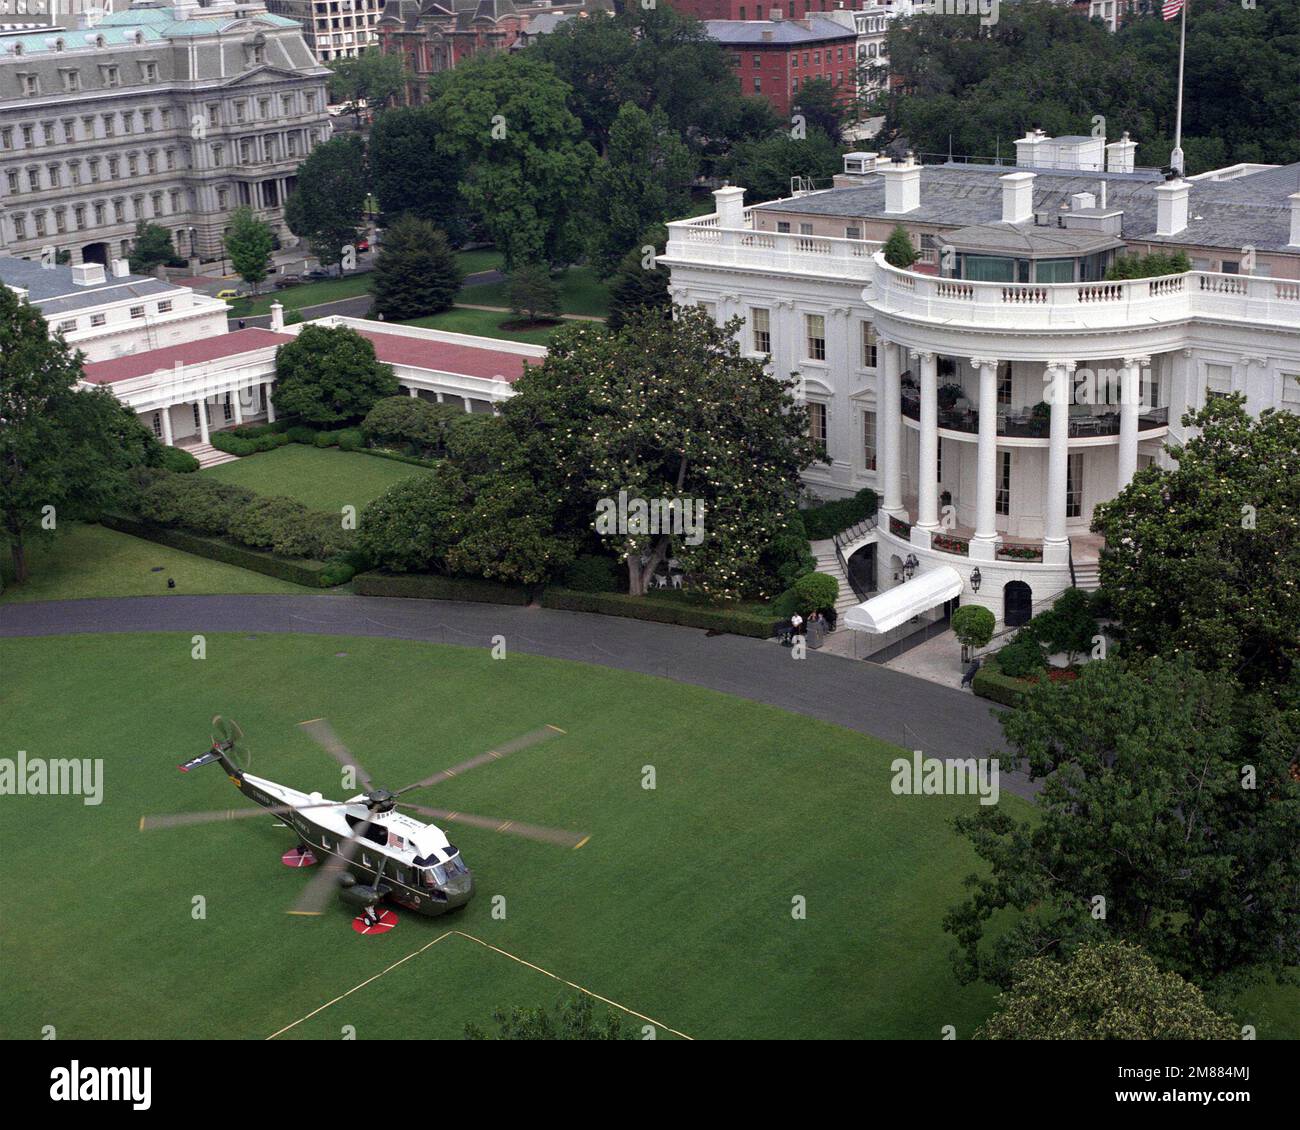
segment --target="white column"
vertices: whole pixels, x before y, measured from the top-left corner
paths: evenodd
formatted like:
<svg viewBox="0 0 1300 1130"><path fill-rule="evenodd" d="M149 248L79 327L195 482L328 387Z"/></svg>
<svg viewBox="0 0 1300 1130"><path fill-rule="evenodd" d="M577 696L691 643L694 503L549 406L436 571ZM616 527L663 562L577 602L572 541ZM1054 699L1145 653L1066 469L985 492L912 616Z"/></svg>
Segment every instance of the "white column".
<svg viewBox="0 0 1300 1130"><path fill-rule="evenodd" d="M468 414L473 412L471 398L467 396L463 396L461 399L463 400L465 410Z"/></svg>
<svg viewBox="0 0 1300 1130"><path fill-rule="evenodd" d="M241 390L237 389L232 391L233 420L236 427L242 425L243 421L243 415L241 403Z"/></svg>
<svg viewBox="0 0 1300 1130"><path fill-rule="evenodd" d="M206 444L209 443L210 437L207 415L207 405L205 400L201 398L197 401L201 441Z"/></svg>
<svg viewBox="0 0 1300 1130"><path fill-rule="evenodd" d="M997 359L971 358L979 374L978 417L977 480L975 534L971 546L971 556L992 561L997 540L996 513L997 434L996 429L997 407Z"/></svg>
<svg viewBox="0 0 1300 1130"><path fill-rule="evenodd" d="M919 431L918 488L918 512L915 524L926 531L938 528L938 508L937 457L938 453L937 394L937 357L932 351L917 354L921 370L920 381L921 393Z"/></svg>
<svg viewBox="0 0 1300 1130"><path fill-rule="evenodd" d="M435 394L437 403L441 404L444 403L444 394L441 392L436 392Z"/></svg>
<svg viewBox="0 0 1300 1130"><path fill-rule="evenodd" d="M881 508L886 515L900 515L903 509L902 494L902 444L901 377L899 348L894 342L878 341L879 356L883 363L882 395L879 409L880 437L883 472L883 496Z"/></svg>
<svg viewBox="0 0 1300 1130"><path fill-rule="evenodd" d="M409 397L414 398L418 398L418 392L414 386L408 386L408 393Z"/></svg>
<svg viewBox="0 0 1300 1130"><path fill-rule="evenodd" d="M1146 358L1125 357L1123 361L1117 465L1117 489L1121 491L1131 482L1137 467L1138 430L1140 406L1140 374L1142 365Z"/></svg>
<svg viewBox="0 0 1300 1130"><path fill-rule="evenodd" d="M161 410L160 414L163 440L166 446L174 446L174 439L171 419L170 418L170 405L165 405Z"/></svg>
<svg viewBox="0 0 1300 1130"><path fill-rule="evenodd" d="M262 394L266 409L268 422L275 422L276 418L275 412L272 401L272 387L271 382L267 382L262 385Z"/></svg>
<svg viewBox="0 0 1300 1130"><path fill-rule="evenodd" d="M1048 364L1050 413L1047 494L1045 512L1044 563L1062 563L1068 559L1068 541L1066 533L1066 503L1068 472L1068 435L1069 389L1068 374L1074 367L1074 362L1052 362Z"/></svg>

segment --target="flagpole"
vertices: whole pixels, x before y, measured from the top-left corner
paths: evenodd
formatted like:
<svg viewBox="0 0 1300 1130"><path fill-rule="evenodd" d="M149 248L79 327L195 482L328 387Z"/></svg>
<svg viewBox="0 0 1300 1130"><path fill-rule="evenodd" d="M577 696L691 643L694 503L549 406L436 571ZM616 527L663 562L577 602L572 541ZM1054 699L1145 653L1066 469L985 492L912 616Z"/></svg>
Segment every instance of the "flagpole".
<svg viewBox="0 0 1300 1130"><path fill-rule="evenodd" d="M1184 173L1184 156L1181 144L1184 74L1186 23L1188 0L1184 0L1181 7L1180 38L1176 119L1174 145L1171 155L1171 166L1176 176L1180 179Z"/></svg>

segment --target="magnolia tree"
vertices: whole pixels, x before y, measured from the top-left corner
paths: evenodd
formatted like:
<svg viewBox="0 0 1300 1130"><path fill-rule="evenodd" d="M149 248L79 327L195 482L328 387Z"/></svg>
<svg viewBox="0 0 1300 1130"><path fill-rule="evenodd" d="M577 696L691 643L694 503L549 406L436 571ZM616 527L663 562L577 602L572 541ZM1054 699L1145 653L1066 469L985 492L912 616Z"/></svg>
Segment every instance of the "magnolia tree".
<svg viewBox="0 0 1300 1130"><path fill-rule="evenodd" d="M618 334L578 327L558 334L544 363L529 369L503 411L527 452L529 465L557 504L557 515L572 528L591 531L627 565L629 593L642 594L665 559L675 557L702 592L728 599L754 589L762 575L762 553L783 526L801 471L815 459L820 447L809 438L807 410L794 399L795 381L769 376L761 361L742 356L738 343L739 317L719 327L701 307L677 307L672 321L651 312L634 317Z"/></svg>

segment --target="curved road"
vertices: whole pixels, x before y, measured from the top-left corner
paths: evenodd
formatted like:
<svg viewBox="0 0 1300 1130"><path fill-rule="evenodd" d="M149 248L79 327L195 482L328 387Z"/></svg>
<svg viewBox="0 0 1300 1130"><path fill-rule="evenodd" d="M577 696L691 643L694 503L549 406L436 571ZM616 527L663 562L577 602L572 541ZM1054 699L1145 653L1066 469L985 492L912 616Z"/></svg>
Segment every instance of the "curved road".
<svg viewBox="0 0 1300 1130"><path fill-rule="evenodd" d="M994 710L986 700L876 665L810 651L803 661L771 642L615 617L511 606L321 594L317 595L183 596L89 599L0 606L0 638L110 632L293 632L387 637L486 648L500 634L510 650L659 676L762 702L849 728L925 754L953 758L994 756L1005 748ZM1023 774L1002 771L1001 787L1025 797L1038 790Z"/></svg>

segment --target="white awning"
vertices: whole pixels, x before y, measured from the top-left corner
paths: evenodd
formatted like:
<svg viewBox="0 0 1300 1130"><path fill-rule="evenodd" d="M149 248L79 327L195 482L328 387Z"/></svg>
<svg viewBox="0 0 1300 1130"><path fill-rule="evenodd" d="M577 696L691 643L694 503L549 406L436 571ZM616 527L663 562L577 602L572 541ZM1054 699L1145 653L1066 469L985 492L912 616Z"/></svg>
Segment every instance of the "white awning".
<svg viewBox="0 0 1300 1130"><path fill-rule="evenodd" d="M844 616L844 624L850 629L882 634L931 609L959 595L964 587L960 574L951 566L939 565L848 610Z"/></svg>

